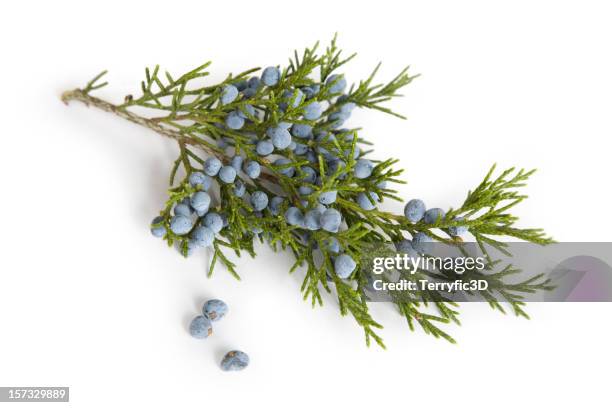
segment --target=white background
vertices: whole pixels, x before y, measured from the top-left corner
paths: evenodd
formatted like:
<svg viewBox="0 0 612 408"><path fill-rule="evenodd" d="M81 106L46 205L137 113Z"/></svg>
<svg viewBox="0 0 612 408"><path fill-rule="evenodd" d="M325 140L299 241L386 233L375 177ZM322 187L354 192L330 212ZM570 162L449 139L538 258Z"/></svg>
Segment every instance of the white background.
<svg viewBox="0 0 612 408"><path fill-rule="evenodd" d="M376 158L398 157L409 184L400 187L403 198L421 197L431 206L457 206L492 163L540 168L527 190L531 198L516 210L522 226L542 226L559 241L610 241L609 193L612 76L610 11L604 2L472 2L300 2L195 2L57 1L45 2L7 2L0 12L2 114L0 164L2 178L0 282L0 386L71 386L71 405L81 407L135 406L315 406L348 405L473 406L605 406L609 402L610 304L532 304L530 321L501 315L478 303L463 307L463 326L449 328L459 343L454 345L411 331L388 305L373 305L374 314L383 324L388 351L364 346L362 332L349 317L339 317L335 300L328 297L324 308L312 310L299 293L301 274L287 275L291 259L262 248L260 258L238 262L243 281L237 282L220 268L212 279L205 279L206 255L185 260L150 236L147 225L164 201L166 176L177 149L172 143L111 115L76 104L66 107L58 99L63 90L80 86L102 69L109 69L110 85L98 94L118 102L127 92L137 92L144 66L158 63L175 73L212 59L212 81L231 71L285 63L291 51L340 34L340 45L361 55L344 71L351 80L362 79L379 60L384 61L380 78L389 79L407 62L421 75L392 106L410 118L405 122L377 112L357 112L350 121L376 144ZM185 326L205 298L221 297L232 309L208 341L190 339ZM224 373L217 367L223 352L236 347L249 353L253 364L243 373ZM401 204L387 203L386 209L401 212Z"/></svg>

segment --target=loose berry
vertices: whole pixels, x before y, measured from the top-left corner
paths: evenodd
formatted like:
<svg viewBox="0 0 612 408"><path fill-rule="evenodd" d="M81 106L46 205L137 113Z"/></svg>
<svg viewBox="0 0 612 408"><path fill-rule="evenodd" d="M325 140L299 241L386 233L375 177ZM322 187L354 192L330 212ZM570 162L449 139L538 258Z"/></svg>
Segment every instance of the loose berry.
<svg viewBox="0 0 612 408"><path fill-rule="evenodd" d="M210 321L215 322L220 320L228 313L229 309L226 303L221 300L217 299L213 299L205 302L202 309L203 315L209 319Z"/></svg>
<svg viewBox="0 0 612 408"><path fill-rule="evenodd" d="M194 318L191 322L189 327L189 331L192 337L199 339L203 339L209 337L213 332L212 325L210 320L204 316L199 315Z"/></svg>
<svg viewBox="0 0 612 408"><path fill-rule="evenodd" d="M239 371L245 369L249 365L250 361L249 356L245 353L238 350L234 350L227 353L223 358L221 362L221 369L224 371Z"/></svg>

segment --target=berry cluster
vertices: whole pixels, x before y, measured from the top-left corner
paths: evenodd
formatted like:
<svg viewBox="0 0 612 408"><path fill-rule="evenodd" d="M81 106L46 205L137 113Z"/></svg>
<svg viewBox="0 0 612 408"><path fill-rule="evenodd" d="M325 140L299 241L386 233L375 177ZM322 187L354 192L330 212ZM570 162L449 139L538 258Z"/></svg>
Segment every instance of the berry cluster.
<svg viewBox="0 0 612 408"><path fill-rule="evenodd" d="M202 314L194 317L189 326L189 331L192 337L199 339L203 339L207 338L213 334L213 327L212 323L220 320L228 313L229 309L226 303L218 299L212 299L205 302L202 308ZM234 350L227 353L221 361L221 368L225 371L238 371L247 367L249 363L249 357L245 352Z"/></svg>
<svg viewBox="0 0 612 408"><path fill-rule="evenodd" d="M225 112L222 122L214 126L227 135L217 139L218 148L223 151L223 156L206 158L201 164L203 168L188 175L189 195L175 202L169 220L162 216L154 218L151 228L153 235L163 238L169 231L178 238L179 250L187 257L196 249L213 245L215 238L227 225L231 215L222 208L211 210L212 199L209 192L213 185L221 191L221 195L233 195L232 199L241 199L250 208L243 208L242 212L251 214L257 219L272 218L277 222L283 222L306 242L313 231L324 233L325 248L332 257L334 272L342 279L348 278L356 268L357 262L351 254L346 252L337 235L348 228L341 213L334 205L338 199L354 203L363 211L373 211L382 200L388 175L382 174L388 163L379 166L364 157L366 153L360 150L356 130L341 128L356 106L345 93L347 84L343 75L332 74L322 83L311 82L306 85L284 88L279 94L274 106L256 104L257 95L266 87L274 89L284 77L278 67L265 68L260 77L253 77L226 84L219 89L217 106ZM285 195L262 188L254 182L264 173L283 187ZM264 232L263 225L250 225L250 232L255 235ZM232 132L233 137L228 137L226 132Z"/></svg>

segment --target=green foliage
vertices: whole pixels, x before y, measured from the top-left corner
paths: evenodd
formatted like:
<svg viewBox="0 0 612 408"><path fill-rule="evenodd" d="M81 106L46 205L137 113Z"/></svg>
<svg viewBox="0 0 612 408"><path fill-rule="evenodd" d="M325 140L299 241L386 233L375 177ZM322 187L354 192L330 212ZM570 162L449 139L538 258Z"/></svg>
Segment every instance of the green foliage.
<svg viewBox="0 0 612 408"><path fill-rule="evenodd" d="M422 231L436 240L451 243L457 240L448 233L450 227L467 225L473 237L485 252L488 246L504 251L503 237L510 237L541 244L552 242L540 229L522 229L516 226L517 218L507 212L527 197L517 191L534 172L510 169L494 177L495 165L458 208L449 210L446 217L433 224L407 222L404 216L378 210L363 210L355 201L360 192L376 192L382 199L401 200L389 183L401 183L401 169L395 169L396 160L389 159L377 162L372 175L364 180L352 176L356 161L352 152L370 143L359 137L359 128L335 129L327 120L305 120L302 115L307 101L294 105L295 92L286 110L279 110L284 91L321 83L316 100L330 101L322 117L337 111L346 103L353 103L362 108L374 109L403 118L384 105L414 79L405 68L388 83L375 83L380 63L368 78L351 87L342 99L333 94L325 80L355 56L343 57L335 38L323 53L318 53L318 43L293 57L281 72L280 82L274 87L260 87L250 98L239 98L225 105L219 103L222 87L248 79L260 68L251 69L212 85L204 85L202 79L208 75L209 61L180 76L160 72L159 66L147 68L139 96L126 95L122 104L114 105L89 94L107 83L99 83L102 73L83 88L67 92L62 96L63 101L78 100L116 114L176 140L179 146L179 156L171 169L169 197L161 212L167 232L167 245L178 245L184 255L188 251L186 237L174 234L168 226L173 206L195 192L186 179L192 172L201 171L204 159L213 155L228 164L228 152L219 144L228 144L233 151L261 164L265 171L257 180L242 176L248 193L258 190L286 197L278 216L266 211L259 217L246 202L233 194L234 184L220 184L217 210L226 216L229 224L217 237L212 248L213 258L209 273L220 263L238 279L236 266L226 253L256 255L256 241L266 242L276 251L292 252L296 260L291 272L305 272L301 292L314 306L323 304L324 292L335 294L342 315L351 315L363 329L368 345L372 339L383 348L384 344L377 331L383 327L371 316L363 289L367 282L356 273L351 279L344 280L333 274L333 255L326 250L328 238L336 237L346 252L358 261L366 245L397 241ZM336 152L350 152L344 166L331 173L325 160L319 153L317 167L322 176L321 185L305 183L300 167L308 162L287 150L288 165L278 167L256 153L252 138L264 138L268 128L282 122L303 123L336 135L319 141L303 141L309 146ZM347 228L335 234L322 230L308 232L288 224L282 215L289 205L305 208L297 188L305 185L313 189L313 194L306 197L309 205L315 205L321 191L338 190L338 199L332 206L342 213ZM395 305L412 330L417 322L426 333L455 342L440 326L450 323L459 324L457 304L450 302L407 302L398 300ZM520 299L514 292L545 289L545 283L526 282L523 286L507 287L500 278L512 272L507 270L498 276L491 276L499 290L506 291L508 301L516 314L525 316ZM233 130L222 126L228 113L239 109L249 119L241 130ZM298 171L295 177L284 176L280 171L290 165ZM252 116L247 109L247 103L263 114ZM146 109L150 115L135 114L133 108ZM489 300L494 309L504 310L498 302ZM263 230L261 234L253 233L254 227ZM177 181L179 173L185 177Z"/></svg>

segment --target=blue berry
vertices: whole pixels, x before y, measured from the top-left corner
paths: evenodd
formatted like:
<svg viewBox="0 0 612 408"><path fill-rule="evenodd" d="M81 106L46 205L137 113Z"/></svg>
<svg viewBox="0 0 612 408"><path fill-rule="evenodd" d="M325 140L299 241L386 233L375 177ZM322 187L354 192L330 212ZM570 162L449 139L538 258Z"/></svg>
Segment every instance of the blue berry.
<svg viewBox="0 0 612 408"><path fill-rule="evenodd" d="M243 106L242 104L242 109L237 110L238 114L244 119L247 119L251 117L255 117L256 113L255 109L252 105L248 104L244 104Z"/></svg>
<svg viewBox="0 0 612 408"><path fill-rule="evenodd" d="M164 225L162 224L161 224L164 220L164 217L160 216L156 216L152 221L151 224L151 232L154 236L159 238L163 237L166 233L166 229ZM154 226L155 224L160 224L162 225L157 226Z"/></svg>
<svg viewBox="0 0 612 408"><path fill-rule="evenodd" d="M360 179L364 179L370 176L372 173L374 166L372 162L366 159L359 159L356 163L354 169L354 174L356 178Z"/></svg>
<svg viewBox="0 0 612 408"><path fill-rule="evenodd" d="M423 219L425 223L432 224L437 223L438 219L442 220L445 216L445 211L440 208L433 208L426 211L424 216Z"/></svg>
<svg viewBox="0 0 612 408"><path fill-rule="evenodd" d="M291 135L288 130L277 126L268 128L267 133L271 140L273 145L278 149L283 149L287 148L290 144L292 140Z"/></svg>
<svg viewBox="0 0 612 408"><path fill-rule="evenodd" d="M302 167L301 168L302 173L304 173L302 181L305 183L314 183L317 175L315 170L313 168L306 166Z"/></svg>
<svg viewBox="0 0 612 408"><path fill-rule="evenodd" d="M205 302L202 309L203 315L209 319L210 321L215 322L220 320L228 313L229 309L226 303L221 300L217 299L212 299Z"/></svg>
<svg viewBox="0 0 612 408"><path fill-rule="evenodd" d="M235 169L231 166L224 166L220 169L219 173L219 177L224 183L228 184L233 183L236 177L237 173Z"/></svg>
<svg viewBox="0 0 612 408"><path fill-rule="evenodd" d="M370 199L376 203L379 201L379 197L377 193L373 192L369 192L366 196L366 193L362 192L357 195L357 202L359 206L363 209L368 211L376 208L376 205L371 202ZM371 198L368 198L368 194L369 196Z"/></svg>
<svg viewBox="0 0 612 408"><path fill-rule="evenodd" d="M331 122L335 122L334 124L334 128L337 128L341 126L350 116L350 112L348 112L339 111L333 113L328 116L328 121Z"/></svg>
<svg viewBox="0 0 612 408"><path fill-rule="evenodd" d="M299 106L302 102L304 98L304 94L303 93L300 89L296 89L294 92L290 91L286 91L283 93L283 97L290 101L293 100L292 107L295 108Z"/></svg>
<svg viewBox="0 0 612 408"><path fill-rule="evenodd" d="M245 173L249 178L254 179L258 178L261 172L261 167L259 163L255 161L249 161L244 164L243 169Z"/></svg>
<svg viewBox="0 0 612 408"><path fill-rule="evenodd" d="M404 214L407 219L411 222L415 223L421 220L424 216L426 207L424 202L419 199L411 199L406 205L404 209Z"/></svg>
<svg viewBox="0 0 612 408"><path fill-rule="evenodd" d="M250 361L249 356L245 353L238 350L234 350L227 353L223 358L221 362L221 369L224 371L239 371L244 369L248 366Z"/></svg>
<svg viewBox="0 0 612 408"><path fill-rule="evenodd" d="M204 226L197 226L193 231L191 235L192 240L199 246L204 247L208 247L212 245L215 237L214 232L211 228Z"/></svg>
<svg viewBox="0 0 612 408"><path fill-rule="evenodd" d="M228 143L226 139L227 138L222 138L217 140L217 146L222 149L224 149L228 147Z"/></svg>
<svg viewBox="0 0 612 408"><path fill-rule="evenodd" d="M418 254L415 250L412 244L411 240L404 239L400 241L395 243L396 250L401 253L405 253L407 254L412 258L418 258Z"/></svg>
<svg viewBox="0 0 612 408"><path fill-rule="evenodd" d="M321 227L325 230L329 232L338 232L342 219L340 212L334 209L326 209L323 213L321 217Z"/></svg>
<svg viewBox="0 0 612 408"><path fill-rule="evenodd" d="M318 163L318 159L316 154L313 149L309 149L306 153L306 158L309 162L314 164Z"/></svg>
<svg viewBox="0 0 612 408"><path fill-rule="evenodd" d="M345 279L349 277L356 267L356 262L348 254L342 254L335 258L334 263L334 268L335 272L340 278Z"/></svg>
<svg viewBox="0 0 612 408"><path fill-rule="evenodd" d="M333 94L339 93L343 92L347 85L346 79L345 79L343 75L339 75L335 74L328 77L328 78L326 82L327 85L331 85L329 89L329 92Z"/></svg>
<svg viewBox="0 0 612 408"><path fill-rule="evenodd" d="M274 149L274 146L271 141L266 140L262 140L257 143L256 150L258 154L262 156L266 156L272 153Z"/></svg>
<svg viewBox="0 0 612 408"><path fill-rule="evenodd" d="M448 228L449 230L449 234L452 236L459 236L463 235L468 232L468 226L452 226ZM456 217L455 219L456 221L460 221L464 220L464 217Z"/></svg>
<svg viewBox="0 0 612 408"><path fill-rule="evenodd" d="M239 155L236 155L232 157L231 161L231 165L237 172L240 171L241 168L243 163L244 158L243 157Z"/></svg>
<svg viewBox="0 0 612 408"><path fill-rule="evenodd" d="M240 81L235 83L234 85L237 89L240 93L248 87L248 84L246 80L242 80Z"/></svg>
<svg viewBox="0 0 612 408"><path fill-rule="evenodd" d="M295 172L295 168L291 166L278 169L279 173L288 177L293 177ZM292 162L291 161L291 160L284 158L280 158L274 161L274 166L284 166Z"/></svg>
<svg viewBox="0 0 612 408"><path fill-rule="evenodd" d="M356 106L356 104L352 102L347 102L340 107L341 112L349 113L353 111L353 110Z"/></svg>
<svg viewBox="0 0 612 408"><path fill-rule="evenodd" d="M263 228L257 224L254 225L250 227L252 233L253 232L255 234L259 234L263 232ZM263 213L260 211L254 211L253 214L256 218L263 218Z"/></svg>
<svg viewBox="0 0 612 408"><path fill-rule="evenodd" d="M236 180L233 192L236 197L243 197L246 192L246 187L244 183L240 180Z"/></svg>
<svg viewBox="0 0 612 408"><path fill-rule="evenodd" d="M335 237L330 237L325 241L327 251L328 251L333 254L337 254L340 253L341 249L339 242Z"/></svg>
<svg viewBox="0 0 612 408"><path fill-rule="evenodd" d="M249 88L256 89L259 87L260 83L260 79L257 77L251 77L247 82L247 87Z"/></svg>
<svg viewBox="0 0 612 408"><path fill-rule="evenodd" d="M277 84L279 82L280 78L280 73L281 75L279 68L275 67L268 67L264 69L264 70L261 77L262 82L267 86L273 86Z"/></svg>
<svg viewBox="0 0 612 408"><path fill-rule="evenodd" d="M321 146L318 146L317 148L317 152L321 155L327 160L333 160L334 158L334 156L325 148Z"/></svg>
<svg viewBox="0 0 612 408"><path fill-rule="evenodd" d="M337 171L343 169L346 165L346 164L343 160L337 159L335 159L328 162L328 174L331 175L335 174Z"/></svg>
<svg viewBox="0 0 612 408"><path fill-rule="evenodd" d="M320 221L321 217L321 213L319 210L315 209L307 211L304 217L304 224L307 229L312 230L319 230L321 227L321 223Z"/></svg>
<svg viewBox="0 0 612 408"><path fill-rule="evenodd" d="M252 193L250 198L250 202L254 210L259 211L260 211L267 207L268 203L268 197L265 192L261 191L256 191Z"/></svg>
<svg viewBox="0 0 612 408"><path fill-rule="evenodd" d="M244 126L245 120L241 115L239 111L231 111L227 116L225 120L225 123L228 128L235 130L241 129Z"/></svg>
<svg viewBox="0 0 612 408"><path fill-rule="evenodd" d="M291 134L296 137L301 138L308 138L311 136L312 132L312 126L304 124L294 124L291 129Z"/></svg>
<svg viewBox="0 0 612 408"><path fill-rule="evenodd" d="M243 91L243 96L244 94L245 98L250 98L254 96L257 92L257 88L256 87L254 88L248 87Z"/></svg>
<svg viewBox="0 0 612 408"><path fill-rule="evenodd" d="M331 191L323 192L319 195L318 201L322 204L327 205L331 204L335 202L337 197L337 191L333 190L335 191Z"/></svg>
<svg viewBox="0 0 612 408"><path fill-rule="evenodd" d="M207 193L202 191L198 191L191 197L190 202L191 207L195 210L199 212L207 212L211 202L211 196Z"/></svg>
<svg viewBox="0 0 612 408"><path fill-rule="evenodd" d="M206 227L210 228L214 233L219 233L223 227L223 220L221 216L217 213L215 212L209 212L204 218L202 224Z"/></svg>
<svg viewBox="0 0 612 408"><path fill-rule="evenodd" d="M204 316L199 315L194 318L191 322L189 327L189 331L192 337L199 339L203 339L209 337L213 333L211 321Z"/></svg>
<svg viewBox="0 0 612 408"><path fill-rule="evenodd" d="M315 140L320 143L328 143L326 142L332 143L336 141L336 138L334 134L326 131L318 131L315 136Z"/></svg>
<svg viewBox="0 0 612 408"><path fill-rule="evenodd" d="M205 191L209 189L212 183L212 180L202 172L192 172L189 177L189 182L191 186L196 188L200 188Z"/></svg>
<svg viewBox="0 0 612 408"><path fill-rule="evenodd" d="M359 156L361 151L360 147L355 145L354 148L353 155L353 159L357 159ZM350 157L351 153L351 149L347 149L344 151L344 155L346 158Z"/></svg>
<svg viewBox="0 0 612 408"><path fill-rule="evenodd" d="M192 209L191 208L188 204L182 203L178 203L174 208L174 214L177 215L181 215L186 217L190 217L193 213Z"/></svg>
<svg viewBox="0 0 612 408"><path fill-rule="evenodd" d="M308 150L308 146L300 143L296 143L295 145L294 152L297 155L305 155Z"/></svg>
<svg viewBox="0 0 612 408"><path fill-rule="evenodd" d="M284 200L284 198L279 196L275 196L270 200L269 205L270 212L275 216L279 214L280 208L281 205Z"/></svg>
<svg viewBox="0 0 612 408"><path fill-rule="evenodd" d="M308 186L303 185L298 188L298 190L299 194L303 196L307 196L313 193L313 188Z"/></svg>
<svg viewBox="0 0 612 408"><path fill-rule="evenodd" d="M226 85L223 89L221 93L221 103L224 105L228 104L234 101L238 95L239 92L237 88L233 85Z"/></svg>
<svg viewBox="0 0 612 408"><path fill-rule="evenodd" d="M307 99L309 99L313 97L318 93L319 89L314 87L315 86L307 86L300 89L302 90L302 91L305 95Z"/></svg>
<svg viewBox="0 0 612 408"><path fill-rule="evenodd" d="M189 240L183 244L179 244L178 248L179 252L185 257L188 257L192 255L195 249L197 249L198 245L193 239Z"/></svg>
<svg viewBox="0 0 612 408"><path fill-rule="evenodd" d="M176 215L170 219L170 230L177 235L182 235L186 234L191 230L192 226L192 222L190 218L183 215Z"/></svg>
<svg viewBox="0 0 612 408"><path fill-rule="evenodd" d="M304 224L304 216L300 209L296 207L290 207L285 213L285 218L288 224L290 225L299 226L303 226Z"/></svg>
<svg viewBox="0 0 612 408"><path fill-rule="evenodd" d="M417 232L413 237L412 242L412 246L417 252L421 253L425 253L430 251L432 247L432 238L423 232Z"/></svg>
<svg viewBox="0 0 612 408"><path fill-rule="evenodd" d="M211 157L205 160L204 165L203 164L204 171L207 175L212 177L216 176L220 169L222 165L221 161L215 157Z"/></svg>

